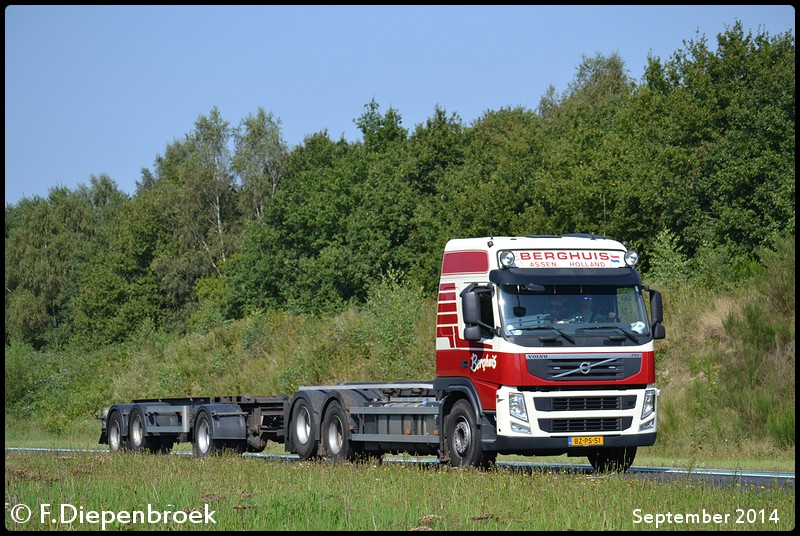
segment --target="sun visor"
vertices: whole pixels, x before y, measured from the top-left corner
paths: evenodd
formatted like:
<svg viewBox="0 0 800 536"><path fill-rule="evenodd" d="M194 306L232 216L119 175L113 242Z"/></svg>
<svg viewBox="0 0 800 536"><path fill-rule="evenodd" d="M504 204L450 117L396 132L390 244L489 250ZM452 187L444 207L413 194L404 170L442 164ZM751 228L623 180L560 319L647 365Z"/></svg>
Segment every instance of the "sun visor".
<svg viewBox="0 0 800 536"><path fill-rule="evenodd" d="M635 269L628 267L611 269L603 268L590 269L584 268L519 268L497 269L490 271L489 278L492 283L518 285L536 284L541 285L607 285L619 287L641 285L641 278Z"/></svg>

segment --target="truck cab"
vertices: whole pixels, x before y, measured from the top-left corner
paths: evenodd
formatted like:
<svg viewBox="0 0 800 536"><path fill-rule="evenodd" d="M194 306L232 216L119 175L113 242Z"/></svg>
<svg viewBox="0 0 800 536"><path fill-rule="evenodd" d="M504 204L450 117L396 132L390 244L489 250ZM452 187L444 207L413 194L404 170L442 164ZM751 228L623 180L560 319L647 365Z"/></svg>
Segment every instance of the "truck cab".
<svg viewBox="0 0 800 536"><path fill-rule="evenodd" d="M655 385L654 340L665 337L660 293L643 285L635 266L639 256L618 242L595 235L496 237L450 240L444 253L438 303L435 388L446 398L465 399L474 413L474 429L469 429L470 441L481 441L476 451L483 460L502 454L586 456L596 469L628 469L639 446L654 445L657 429L657 401L659 392ZM457 438L450 437L449 454L457 450ZM452 437L458 427L444 425Z"/></svg>

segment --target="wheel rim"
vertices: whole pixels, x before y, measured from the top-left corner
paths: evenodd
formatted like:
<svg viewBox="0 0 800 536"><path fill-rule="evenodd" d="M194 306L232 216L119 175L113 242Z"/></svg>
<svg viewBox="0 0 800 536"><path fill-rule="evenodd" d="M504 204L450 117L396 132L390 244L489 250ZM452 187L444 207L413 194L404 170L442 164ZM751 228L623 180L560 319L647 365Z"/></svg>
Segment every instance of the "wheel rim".
<svg viewBox="0 0 800 536"><path fill-rule="evenodd" d="M295 425L296 436L298 441L303 445L307 444L310 438L311 431L310 422L310 416L307 408L303 406L300 409L298 413Z"/></svg>
<svg viewBox="0 0 800 536"><path fill-rule="evenodd" d="M471 440L471 430L468 422L463 418L459 418L454 428L454 444L457 455L463 456L468 451Z"/></svg>
<svg viewBox="0 0 800 536"><path fill-rule="evenodd" d="M333 416L327 431L328 433L328 446L331 454L336 455L341 452L343 443L343 426L341 421L338 416Z"/></svg>
<svg viewBox="0 0 800 536"><path fill-rule="evenodd" d="M197 443L198 449L200 453L204 453L208 452L210 444L209 426L207 420L203 419L200 423L197 433Z"/></svg>
<svg viewBox="0 0 800 536"><path fill-rule="evenodd" d="M108 438L110 450L114 452L119 451L121 443L121 435L120 426L117 420L115 418L111 423L109 429Z"/></svg>
<svg viewBox="0 0 800 536"><path fill-rule="evenodd" d="M131 427L131 436L133 444L137 447L142 444L143 434L143 425L141 417L138 413L133 416Z"/></svg>

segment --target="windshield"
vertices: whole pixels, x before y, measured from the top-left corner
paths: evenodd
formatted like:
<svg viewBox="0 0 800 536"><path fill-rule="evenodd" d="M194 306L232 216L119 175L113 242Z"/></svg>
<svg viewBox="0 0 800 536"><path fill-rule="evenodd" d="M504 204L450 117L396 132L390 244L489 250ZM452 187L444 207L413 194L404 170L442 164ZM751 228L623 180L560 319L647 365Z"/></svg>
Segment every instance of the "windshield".
<svg viewBox="0 0 800 536"><path fill-rule="evenodd" d="M499 285L499 302L502 319L502 333L507 336L540 335L541 331L554 330L564 334L584 334L591 331L612 330L616 329L633 337L649 334L649 326L641 290L638 286L623 287L568 285L559 285L541 286Z"/></svg>

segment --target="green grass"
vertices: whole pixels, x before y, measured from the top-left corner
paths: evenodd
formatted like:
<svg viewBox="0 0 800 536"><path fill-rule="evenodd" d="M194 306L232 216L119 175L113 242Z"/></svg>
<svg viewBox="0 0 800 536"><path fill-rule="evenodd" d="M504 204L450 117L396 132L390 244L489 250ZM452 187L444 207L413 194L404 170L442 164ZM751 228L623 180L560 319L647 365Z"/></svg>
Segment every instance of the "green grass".
<svg viewBox="0 0 800 536"><path fill-rule="evenodd" d="M501 469L486 472L392 464L332 464L324 462L283 462L228 456L194 459L188 456L158 456L135 454L79 454L57 455L6 453L6 528L40 530L98 530L102 524L69 522L47 514L43 525L39 514L43 503L56 512L67 503L66 511L107 512L107 529L182 530L383 530L622 530L655 529L656 518L661 520L660 529L727 530L791 530L795 523L795 490L778 487L770 489L734 486L720 487L685 480L665 484L618 475L605 476L535 472L530 474ZM186 523L123 524L110 522L112 512L157 511L180 511L179 522L193 512L213 511L214 523L193 525ZM25 525L16 523L10 518L11 509L22 503L36 514ZM677 515L696 514L699 518L677 523Z"/></svg>

